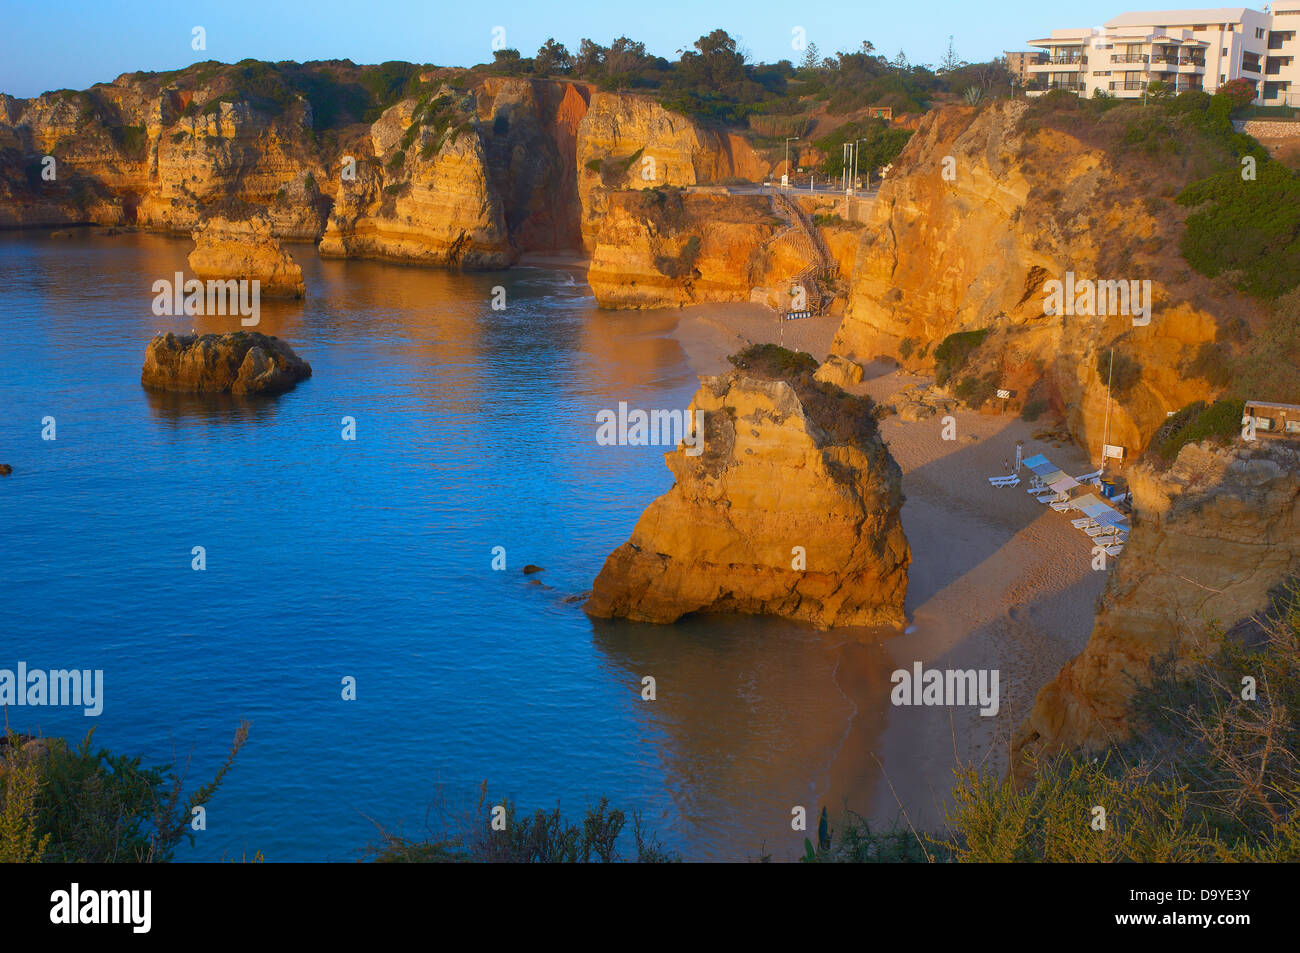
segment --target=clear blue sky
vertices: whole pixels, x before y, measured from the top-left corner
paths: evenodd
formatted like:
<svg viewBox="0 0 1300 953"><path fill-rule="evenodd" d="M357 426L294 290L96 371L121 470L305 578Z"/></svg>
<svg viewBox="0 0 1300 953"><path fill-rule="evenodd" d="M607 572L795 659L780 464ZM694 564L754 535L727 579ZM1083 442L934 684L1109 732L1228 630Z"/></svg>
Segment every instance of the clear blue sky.
<svg viewBox="0 0 1300 953"><path fill-rule="evenodd" d="M299 2L295 0L226 0L210 3L140 2L136 0L67 0L54 6L37 2L8 3L0 36L0 91L27 98L51 89L84 88L129 71L175 69L206 58L231 63L247 57L273 61L348 58L360 64L396 60L462 66L490 60L493 27L505 27L507 44L530 56L551 35L574 51L584 35L604 45L620 34L645 42L650 52L670 58L717 26L740 38L756 60L798 59L791 45L792 30L799 25L824 54L857 48L865 38L891 58L902 48L912 62L935 64L945 52L949 33L962 59L985 60L1053 28L1095 26L1127 10L1159 7L1112 0L1084 0L1069 5L1038 0L925 0L921 2L832 0L822 3L785 3L768 0L506 0L453 3L411 0ZM206 52L191 49L192 27L206 28Z"/></svg>

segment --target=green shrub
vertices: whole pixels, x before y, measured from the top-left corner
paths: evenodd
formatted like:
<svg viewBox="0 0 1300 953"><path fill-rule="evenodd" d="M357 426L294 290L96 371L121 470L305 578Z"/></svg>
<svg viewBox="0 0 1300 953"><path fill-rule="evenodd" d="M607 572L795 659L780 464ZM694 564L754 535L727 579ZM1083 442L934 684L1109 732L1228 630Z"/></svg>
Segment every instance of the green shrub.
<svg viewBox="0 0 1300 953"><path fill-rule="evenodd" d="M1143 366L1127 354L1117 348L1098 351L1096 358L1096 371L1103 384L1109 383L1113 394L1122 395L1129 393L1140 380Z"/></svg>
<svg viewBox="0 0 1300 953"><path fill-rule="evenodd" d="M989 328L971 331L957 332L947 336L935 350L934 355L936 367L936 383L943 386L963 368L971 355L979 348L989 333Z"/></svg>
<svg viewBox="0 0 1300 953"><path fill-rule="evenodd" d="M1276 298L1300 286L1300 177L1257 149L1255 155L1257 180L1243 180L1240 166L1190 185L1179 194L1176 201L1194 210L1188 216L1180 250L1192 268L1211 278L1222 274L1240 289L1263 298Z"/></svg>
<svg viewBox="0 0 1300 953"><path fill-rule="evenodd" d="M406 159L406 155L404 151L400 149L393 154L388 163L387 166L390 171L395 171L401 168L404 164Z"/></svg>
<svg viewBox="0 0 1300 953"><path fill-rule="evenodd" d="M1043 399L1034 399L1026 402L1019 415L1021 419L1027 422L1033 422L1038 420L1048 408L1048 402Z"/></svg>
<svg viewBox="0 0 1300 953"><path fill-rule="evenodd" d="M211 801L248 737L248 723L242 723L236 732L230 752L212 779L187 797L184 793L185 778L171 767L144 768L139 760L92 747L93 729L75 749L61 739L47 739L47 753L38 759L39 781L33 797L30 776L8 772L0 779L0 853L26 851L31 859L66 863L169 862L183 838L193 839L189 825L193 808ZM6 759L27 739L8 731L5 740Z"/></svg>
<svg viewBox="0 0 1300 953"><path fill-rule="evenodd" d="M1162 426L1151 442L1159 461L1167 464L1172 462L1185 445L1207 439L1222 443L1230 441L1240 434L1245 401L1238 399L1224 399L1207 406L1204 402L1197 402L1182 409Z"/></svg>

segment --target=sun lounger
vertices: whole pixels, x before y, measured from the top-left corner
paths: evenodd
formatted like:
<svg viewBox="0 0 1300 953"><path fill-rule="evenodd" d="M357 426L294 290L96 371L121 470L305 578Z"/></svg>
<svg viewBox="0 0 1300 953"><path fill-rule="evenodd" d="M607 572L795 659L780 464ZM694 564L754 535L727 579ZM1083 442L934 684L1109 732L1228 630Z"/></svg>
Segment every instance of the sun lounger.
<svg viewBox="0 0 1300 953"><path fill-rule="evenodd" d="M1020 482L1020 478L1013 474L1012 475L997 477L989 477L988 480L991 486L998 487L1012 487L1017 486Z"/></svg>
<svg viewBox="0 0 1300 953"><path fill-rule="evenodd" d="M1082 529L1097 525L1095 520L1091 517L1083 517L1072 520L1072 524L1075 528Z"/></svg>
<svg viewBox="0 0 1300 953"><path fill-rule="evenodd" d="M1120 554L1125 546L1121 543L1106 548L1105 552L1109 555L1116 556Z"/></svg>

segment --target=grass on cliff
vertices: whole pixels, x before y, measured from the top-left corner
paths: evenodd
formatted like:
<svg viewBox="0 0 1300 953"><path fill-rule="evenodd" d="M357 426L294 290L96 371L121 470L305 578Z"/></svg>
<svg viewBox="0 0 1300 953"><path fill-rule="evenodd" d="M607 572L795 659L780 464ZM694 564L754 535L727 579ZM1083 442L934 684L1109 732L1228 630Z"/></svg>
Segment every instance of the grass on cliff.
<svg viewBox="0 0 1300 953"><path fill-rule="evenodd" d="M759 380L782 380L792 387L808 415L837 443L846 443L864 449L882 448L877 421L877 405L870 397L853 395L833 385L815 380L814 376L819 364L807 353L792 351L770 343L750 346L728 358L732 365Z"/></svg>

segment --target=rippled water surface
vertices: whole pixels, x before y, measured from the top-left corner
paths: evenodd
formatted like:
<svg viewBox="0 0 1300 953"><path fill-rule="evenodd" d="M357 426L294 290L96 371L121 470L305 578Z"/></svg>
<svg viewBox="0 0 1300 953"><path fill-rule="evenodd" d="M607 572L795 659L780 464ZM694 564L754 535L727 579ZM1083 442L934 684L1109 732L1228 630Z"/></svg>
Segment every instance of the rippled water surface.
<svg viewBox="0 0 1300 953"><path fill-rule="evenodd" d="M791 804L817 805L852 766L829 770L855 710L832 676L843 655L829 637L775 620L703 618L668 627L592 622L567 597L587 590L607 554L626 539L645 504L672 485L659 447L604 448L594 444L594 413L605 406L685 407L698 383L672 335L676 314L600 313L576 269L527 268L475 276L374 263L320 261L310 246L292 246L308 283L305 303L263 305L260 330L286 339L313 367L315 376L287 395L254 403L150 395L138 383L145 344L160 330L233 331L238 319L153 316L151 284L183 268L191 243L146 235L55 239L0 234L0 459L16 471L0 481L0 667L104 669L106 708L97 720L68 709L11 709L11 727L79 738L93 724L97 743L159 763L190 755L194 780L214 770L241 718L252 721L251 740L208 811L209 829L180 858L354 859L383 827L419 835L434 799L473 803L480 783L528 808L560 805L573 814L599 796L642 815L667 845L694 859L739 859L801 848L789 826ZM492 547L506 547L508 571L491 571ZM641 700L642 676L657 678L658 700ZM357 701L341 700L340 679L357 678ZM357 419L357 441L341 440L342 417ZM207 571L191 570L193 546L206 547ZM493 286L504 285L510 307L492 311ZM57 440L41 441L43 417L56 418ZM525 562L546 570L525 578Z"/></svg>

